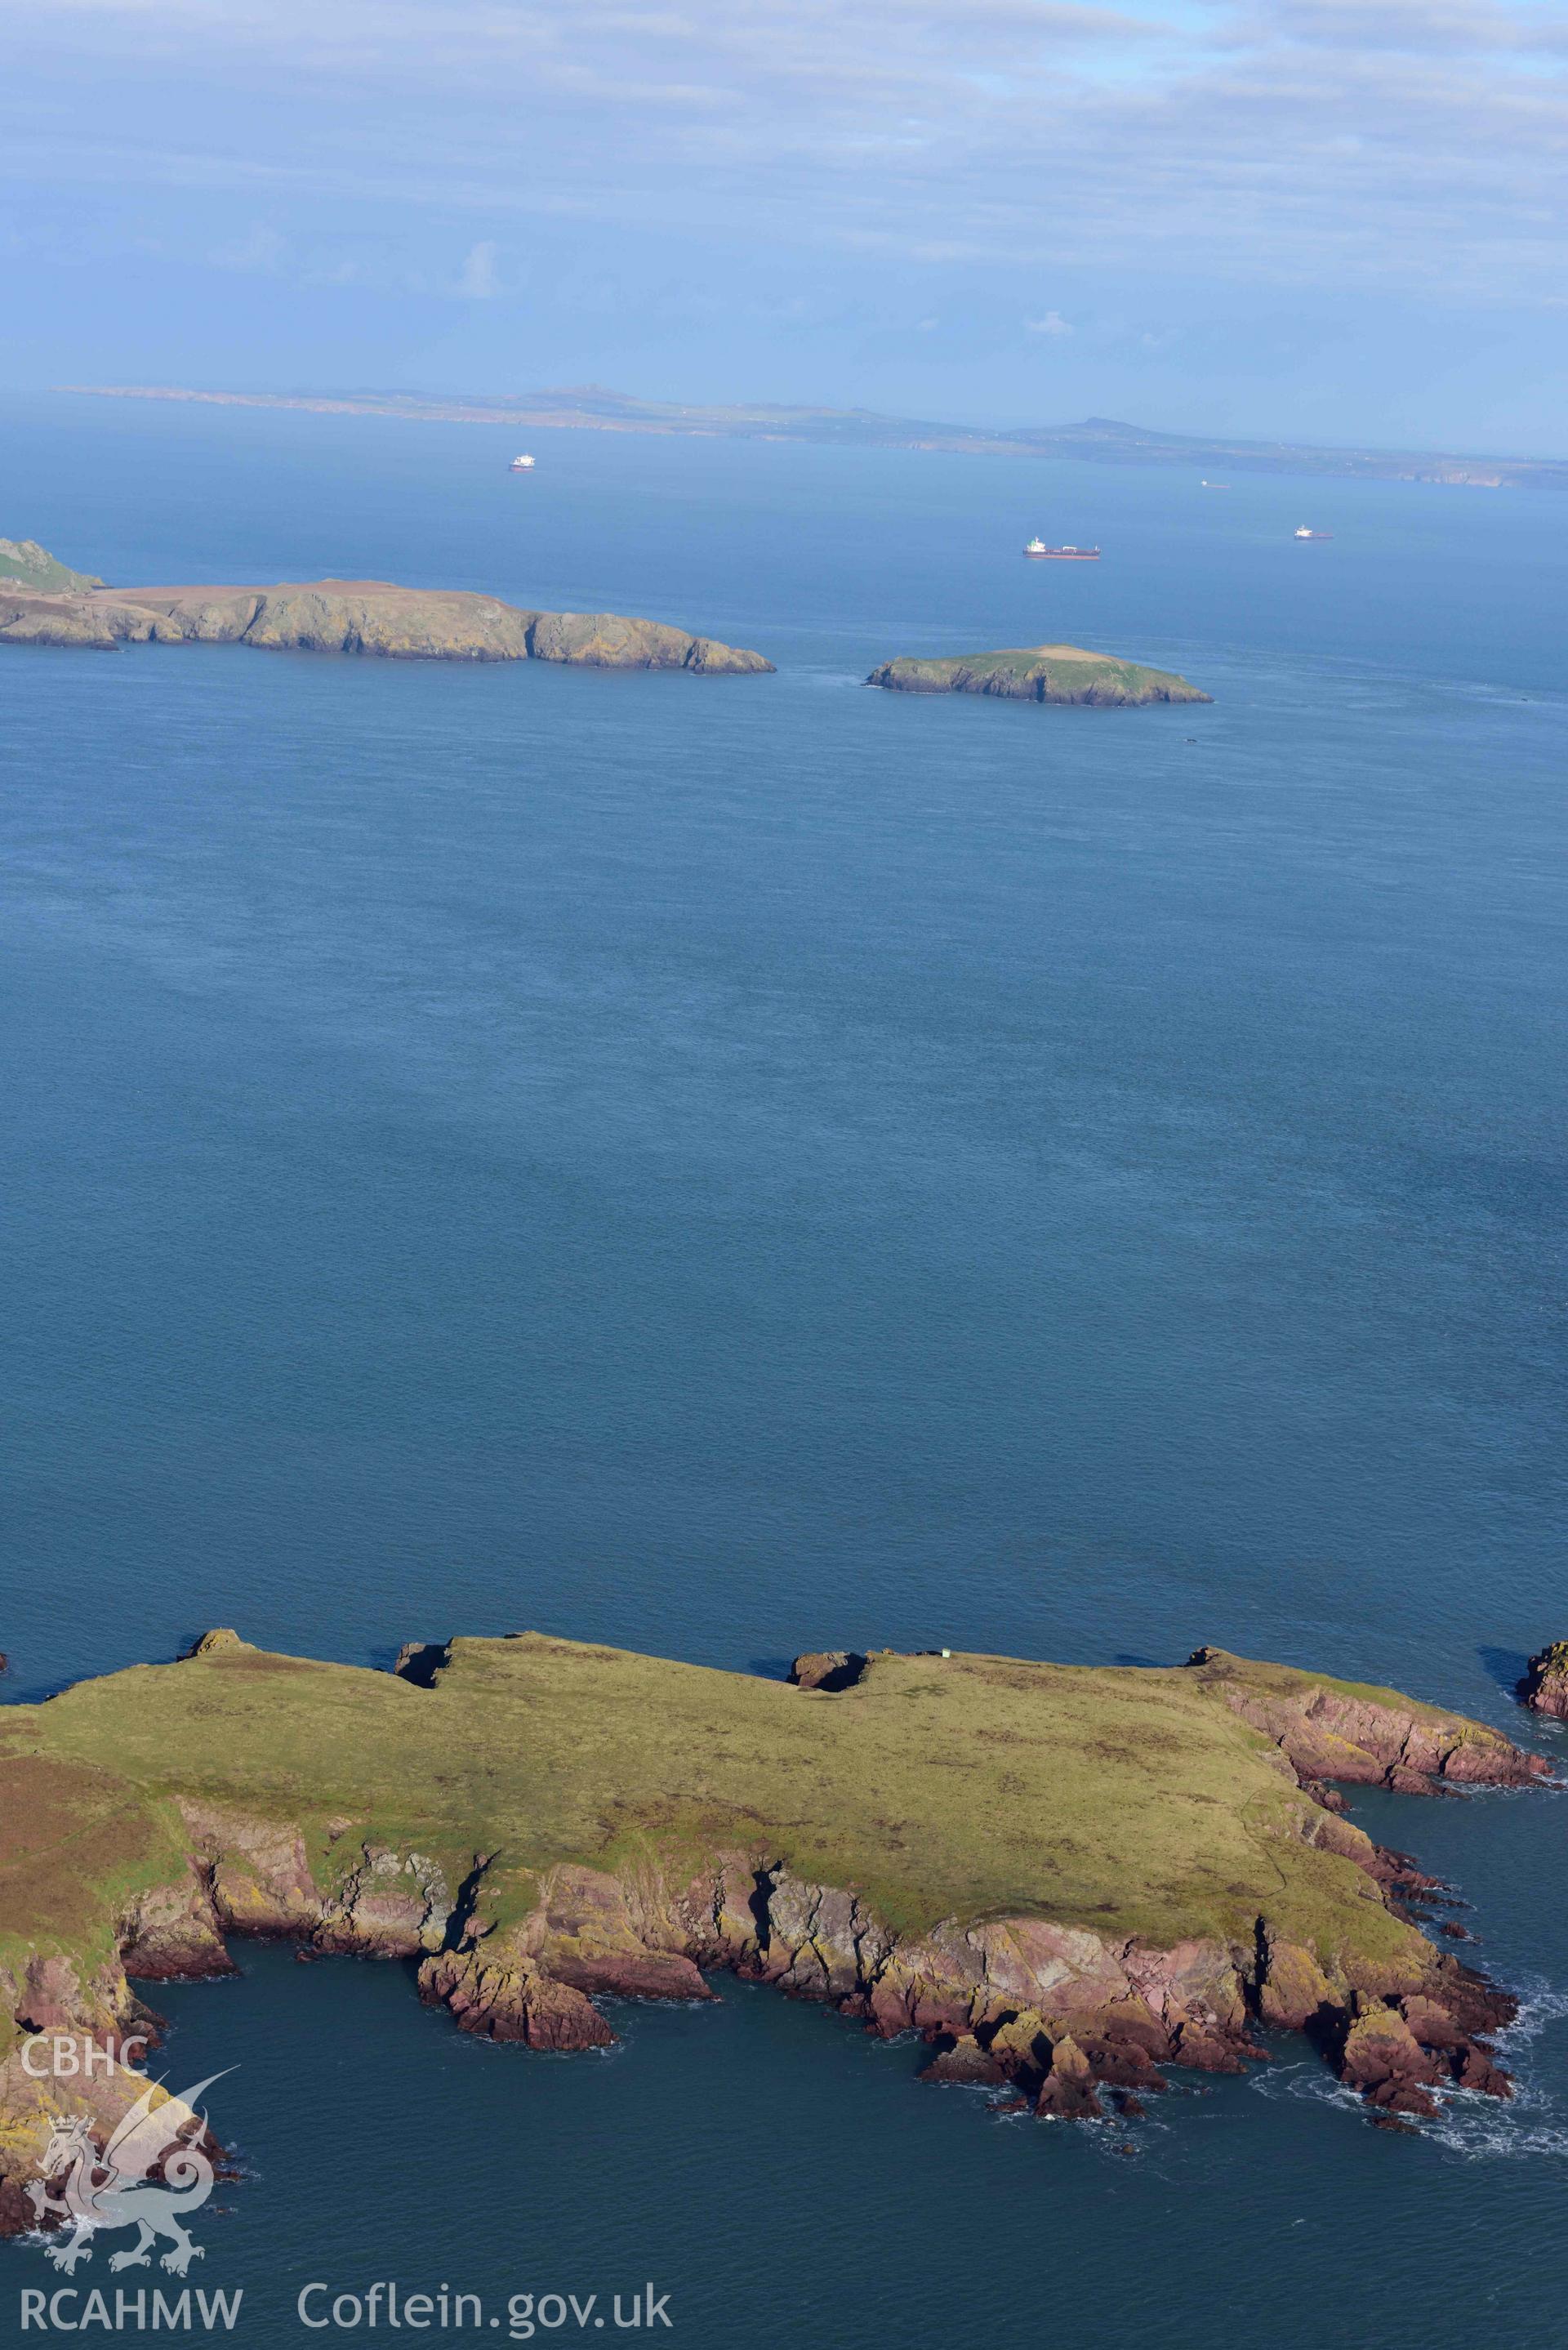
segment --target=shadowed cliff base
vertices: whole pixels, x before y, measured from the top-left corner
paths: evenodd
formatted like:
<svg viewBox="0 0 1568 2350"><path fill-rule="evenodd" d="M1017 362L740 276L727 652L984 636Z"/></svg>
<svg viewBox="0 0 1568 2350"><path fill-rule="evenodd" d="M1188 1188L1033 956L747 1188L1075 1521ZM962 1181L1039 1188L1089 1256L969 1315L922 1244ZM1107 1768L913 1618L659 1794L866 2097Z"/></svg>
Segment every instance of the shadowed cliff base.
<svg viewBox="0 0 1568 2350"><path fill-rule="evenodd" d="M1009 2088L1045 2117L1097 2116L1102 2099L1158 2093L1171 2066L1234 2073L1262 2056L1260 2027L1303 2031L1381 2116L1431 2116L1450 2086L1509 2094L1487 2037L1513 2016L1513 2001L1425 1937L1411 1908L1439 1895L1434 1881L1348 1822L1329 1778L1417 1793L1534 1784L1549 1767L1490 1728L1395 1693L1200 1648L1185 1668L1070 1668L992 1656L834 1651L798 1660L793 1684L527 1634L410 1644L396 1674L271 1654L222 1630L177 1664L130 1669L0 1715L0 2224L23 2225L19 2197L55 2111L112 2114L118 2074L75 2107L76 2086L22 2059L35 2035L89 2036L109 2048L148 2017L127 1979L173 1980L229 1970L228 1935L287 1937L314 1952L416 1959L421 1993L469 2032L551 2051L592 2048L614 2037L598 1995L708 2000L707 1972L725 1969L829 2002L878 2034L921 2033L930 2077Z"/></svg>

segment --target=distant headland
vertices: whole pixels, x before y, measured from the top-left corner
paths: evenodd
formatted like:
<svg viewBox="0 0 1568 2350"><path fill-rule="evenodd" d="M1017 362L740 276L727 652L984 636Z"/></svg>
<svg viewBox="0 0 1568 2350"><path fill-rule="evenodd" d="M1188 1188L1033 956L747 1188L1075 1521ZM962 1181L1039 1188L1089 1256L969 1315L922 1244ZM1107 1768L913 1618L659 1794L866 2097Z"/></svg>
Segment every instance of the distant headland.
<svg viewBox="0 0 1568 2350"><path fill-rule="evenodd" d="M75 571L58 561L36 541L0 537L0 591L22 589L48 596L82 596L105 585L96 575Z"/></svg>
<svg viewBox="0 0 1568 2350"><path fill-rule="evenodd" d="M763 657L664 623L606 613L566 613L519 608L493 597L467 591L411 589L383 581L327 578L256 587L204 586L105 588L86 575L68 572L34 542L0 541L0 643L110 648L121 643L236 642L261 649L344 652L395 659L456 661L535 660L600 668L681 671L707 675L772 673L774 665Z"/></svg>
<svg viewBox="0 0 1568 2350"><path fill-rule="evenodd" d="M831 2005L881 2036L921 2035L928 2079L990 2085L1050 2119L1139 2114L1172 2068L1232 2074L1264 2057L1261 2031L1303 2032L1381 2120L1433 2115L1449 2087L1509 2095L1490 2039L1516 2004L1420 1929L1441 1887L1348 1820L1331 1780L1418 1794L1547 1780L1550 1767L1490 1728L1398 1693L1203 1648L1178 1668L1073 1668L988 1654L828 1651L798 1657L788 1682L534 1634L409 1644L392 1673L269 1653L224 1630L207 1633L180 1663L136 1667L78 1684L44 1703L0 1706L0 2234L32 2223L26 2193L55 2121L75 2116L100 2140L145 2085L139 2074L33 2061L35 2041L89 2037L104 2051L157 2025L130 1984L233 1972L226 1937L283 1937L309 1955L415 1960L421 1991L467 2032L556 2052L597 2047L616 2036L599 1998L710 1999L707 1973L726 1970Z"/></svg>
<svg viewBox="0 0 1568 2350"><path fill-rule="evenodd" d="M396 391L274 393L171 387L64 385L56 390L86 396L192 402L483 424L808 442L849 447L900 447L927 451L1064 458L1128 466L1183 466L1197 471L1260 472L1488 488L1520 486L1568 489L1568 460L1404 451L1172 433L1100 416L1055 426L984 427L897 417L866 410L760 403L732 405L651 401L590 384L511 394L422 395Z"/></svg>
<svg viewBox="0 0 1568 2350"><path fill-rule="evenodd" d="M1058 704L1125 707L1160 703L1208 703L1212 697L1179 675L1064 643L944 658L902 657L881 665L865 681L870 685L910 693L973 693Z"/></svg>

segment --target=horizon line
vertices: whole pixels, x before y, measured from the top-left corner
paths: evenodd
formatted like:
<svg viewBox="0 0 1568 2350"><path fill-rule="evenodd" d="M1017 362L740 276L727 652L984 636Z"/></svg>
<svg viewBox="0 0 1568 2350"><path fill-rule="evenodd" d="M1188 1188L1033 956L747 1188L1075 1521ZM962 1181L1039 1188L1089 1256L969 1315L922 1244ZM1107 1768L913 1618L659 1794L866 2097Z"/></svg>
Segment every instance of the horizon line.
<svg viewBox="0 0 1568 2350"><path fill-rule="evenodd" d="M1401 478L1444 485L1501 488L1525 484L1568 487L1568 458L1262 438L1241 434L1179 432L1095 415L1053 425L967 424L810 402L652 400L593 383L547 387L518 393L440 393L375 388L283 391L206 389L177 385L66 383L47 387L56 394L389 417L404 421L488 424L532 422L541 428L911 447L931 452L1073 456L1104 462L1170 463L1224 461L1261 468L1336 470L1375 478ZM1404 473L1409 466L1440 467L1438 472Z"/></svg>

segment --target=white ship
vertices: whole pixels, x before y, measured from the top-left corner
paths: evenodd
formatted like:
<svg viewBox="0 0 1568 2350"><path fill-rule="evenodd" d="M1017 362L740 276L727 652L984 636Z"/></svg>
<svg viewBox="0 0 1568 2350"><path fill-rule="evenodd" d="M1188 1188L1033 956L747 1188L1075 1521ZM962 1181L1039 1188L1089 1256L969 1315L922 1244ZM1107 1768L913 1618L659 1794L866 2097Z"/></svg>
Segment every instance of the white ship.
<svg viewBox="0 0 1568 2350"><path fill-rule="evenodd" d="M1298 541L1319 541L1331 539L1334 534L1303 525L1296 529L1293 536Z"/></svg>
<svg viewBox="0 0 1568 2350"><path fill-rule="evenodd" d="M514 457L509 469L514 473L534 470L536 462L533 455L528 453L523 453Z"/></svg>

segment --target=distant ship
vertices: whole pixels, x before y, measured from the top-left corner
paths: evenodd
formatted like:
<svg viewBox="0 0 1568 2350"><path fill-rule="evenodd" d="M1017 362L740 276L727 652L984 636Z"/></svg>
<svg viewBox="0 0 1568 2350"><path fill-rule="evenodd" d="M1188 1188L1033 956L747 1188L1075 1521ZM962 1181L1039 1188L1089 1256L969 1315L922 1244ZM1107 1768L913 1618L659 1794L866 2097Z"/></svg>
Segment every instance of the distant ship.
<svg viewBox="0 0 1568 2350"><path fill-rule="evenodd" d="M1097 546L1091 547L1081 547L1069 544L1057 546L1049 546L1036 536L1024 546L1023 553L1027 558L1074 561L1089 561L1101 559L1101 550Z"/></svg>
<svg viewBox="0 0 1568 2350"><path fill-rule="evenodd" d="M1333 534L1325 531L1316 530L1304 525L1296 529L1293 536L1298 541L1321 541L1332 539Z"/></svg>
<svg viewBox="0 0 1568 2350"><path fill-rule="evenodd" d="M1205 477L1200 483L1200 486L1207 490L1228 490L1231 485L1228 484L1210 481Z"/></svg>
<svg viewBox="0 0 1568 2350"><path fill-rule="evenodd" d="M535 463L533 454L524 453L518 455L512 461L510 470L514 473L534 470Z"/></svg>

